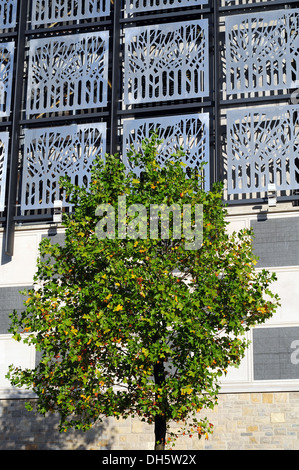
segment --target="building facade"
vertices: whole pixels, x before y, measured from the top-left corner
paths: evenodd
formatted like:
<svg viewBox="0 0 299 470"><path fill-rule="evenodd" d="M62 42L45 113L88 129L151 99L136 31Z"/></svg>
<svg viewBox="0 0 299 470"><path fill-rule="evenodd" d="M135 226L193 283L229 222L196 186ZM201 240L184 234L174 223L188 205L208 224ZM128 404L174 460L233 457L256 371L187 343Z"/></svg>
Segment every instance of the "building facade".
<svg viewBox="0 0 299 470"><path fill-rule="evenodd" d="M186 166L195 167L204 162L205 190L217 180L224 181L230 231L252 226L255 234L254 249L259 258L257 269L267 268L276 272L278 280L273 288L281 296L281 306L270 321L248 332L251 345L240 367L229 371L222 383L219 405L210 415L216 432L207 442L178 441L179 448L248 449L297 449L299 445L299 249L299 2L275 0L50 0L0 0L0 241L1 245L0 282L0 448L79 448L152 449L152 430L135 421L121 422L107 421L107 426L86 437L79 435L56 437L56 422L50 418L42 421L27 414L24 409L25 391L13 389L5 377L9 363L34 368L36 361L35 351L13 340L8 333L8 315L13 309L22 310L24 299L19 290L32 285L39 243L44 236L63 243L63 229L55 220L56 201L60 201L63 211L70 210L58 184L59 177L67 173L76 184L88 184L94 156L118 152L128 166L127 153L132 144L136 149L154 128L163 140L159 153L161 162L178 146L184 147Z"/></svg>

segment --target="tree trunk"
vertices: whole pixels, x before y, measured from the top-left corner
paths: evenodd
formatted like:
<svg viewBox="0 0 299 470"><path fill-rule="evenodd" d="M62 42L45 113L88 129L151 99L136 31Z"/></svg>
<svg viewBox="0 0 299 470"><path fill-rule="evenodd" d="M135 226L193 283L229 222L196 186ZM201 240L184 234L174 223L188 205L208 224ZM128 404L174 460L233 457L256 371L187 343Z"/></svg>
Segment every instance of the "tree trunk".
<svg viewBox="0 0 299 470"><path fill-rule="evenodd" d="M155 450L165 450L166 432L166 428L167 420L166 415L167 403L167 399L164 398L161 403L161 394L163 397L163 392L160 393L156 393L156 399L157 403L160 403L160 414L155 415ZM157 362L154 366L154 374L155 384L159 386L162 390L165 383L165 373L163 360Z"/></svg>
<svg viewBox="0 0 299 470"><path fill-rule="evenodd" d="M165 413L163 416L157 415L155 417L155 450L165 450L166 429L166 420Z"/></svg>

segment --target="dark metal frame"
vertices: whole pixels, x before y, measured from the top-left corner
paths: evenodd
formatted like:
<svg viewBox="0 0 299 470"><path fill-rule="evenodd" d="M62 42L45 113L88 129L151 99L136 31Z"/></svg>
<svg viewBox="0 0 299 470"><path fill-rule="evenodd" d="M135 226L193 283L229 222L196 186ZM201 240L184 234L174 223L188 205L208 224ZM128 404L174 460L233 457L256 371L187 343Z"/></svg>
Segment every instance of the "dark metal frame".
<svg viewBox="0 0 299 470"><path fill-rule="evenodd" d="M0 129L9 129L11 138L6 210L0 219L5 228L5 253L12 257L14 242L14 229L16 223L25 223L50 222L52 218L52 212L46 211L21 215L16 204L19 186L19 158L22 129L48 125L57 126L63 122L80 123L97 120L107 121L108 127L108 152L117 153L121 148L121 143L119 129L122 119L135 116L139 118L176 114L187 114L196 111L210 112L211 144L211 182L224 178L224 166L222 160L222 143L226 133L221 126L221 113L229 108L266 103L288 102L290 94L274 94L270 96L244 97L240 99L221 99L220 80L220 58L221 38L220 23L225 16L245 12L281 8L286 6L284 1L280 0L224 7L219 0L211 0L205 5L197 7L167 9L138 15L128 18L123 16L123 2L119 0L115 1L109 18L100 21L72 22L50 28L27 29L27 19L30 9L30 0L19 0L18 5L17 27L12 31L0 32L0 40L14 39L16 43L13 107L10 118L0 120ZM156 23L171 22L208 17L210 34L210 97L191 100L177 100L144 105L123 106L121 101L122 87L122 66L123 52L121 39L124 30L131 27ZM30 38L59 34L68 34L92 30L110 29L110 44L109 78L111 85L108 108L98 109L93 112L80 112L69 115L62 114L48 115L39 119L26 117L23 112L26 59L26 47ZM227 201L230 204L245 204L265 201L263 197L258 199L245 199ZM290 201L299 200L299 195L280 197L277 201ZM287 0L288 7L299 7L299 1Z"/></svg>
<svg viewBox="0 0 299 470"><path fill-rule="evenodd" d="M13 253L14 241L14 217L15 203L17 195L18 163L20 132L20 121L22 105L22 91L23 85L20 85L20 77L22 77L24 72L25 35L25 31L27 12L26 14L27 7L26 0L19 0L19 6L18 17L19 19L18 26L16 64L16 70L15 89L13 105L13 114L11 136L11 145L10 166L7 205L6 227L5 248L5 253L11 257Z"/></svg>

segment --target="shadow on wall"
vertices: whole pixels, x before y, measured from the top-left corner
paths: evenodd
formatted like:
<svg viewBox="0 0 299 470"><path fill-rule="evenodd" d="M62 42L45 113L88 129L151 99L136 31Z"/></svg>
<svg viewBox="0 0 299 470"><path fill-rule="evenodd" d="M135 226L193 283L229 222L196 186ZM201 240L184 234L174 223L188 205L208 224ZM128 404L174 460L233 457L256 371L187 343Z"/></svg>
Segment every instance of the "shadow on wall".
<svg viewBox="0 0 299 470"><path fill-rule="evenodd" d="M25 407L25 401L29 401L22 399L8 399L0 399L0 450L109 450L113 447L115 430L111 421L107 419L101 423L96 424L92 429L86 432L72 429L66 432L59 432L58 426L59 420L57 416L51 413L45 417L33 411L27 411Z"/></svg>
<svg viewBox="0 0 299 470"><path fill-rule="evenodd" d="M2 245L1 258L0 264L3 265L10 263L12 259L10 255L9 257L5 252L6 236L5 234L3 237Z"/></svg>

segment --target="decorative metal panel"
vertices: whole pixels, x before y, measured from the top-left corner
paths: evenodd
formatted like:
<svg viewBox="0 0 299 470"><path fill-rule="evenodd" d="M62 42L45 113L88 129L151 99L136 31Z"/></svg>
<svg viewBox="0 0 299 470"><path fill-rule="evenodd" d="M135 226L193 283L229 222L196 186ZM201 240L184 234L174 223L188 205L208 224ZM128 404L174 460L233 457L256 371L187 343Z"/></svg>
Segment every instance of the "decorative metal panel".
<svg viewBox="0 0 299 470"><path fill-rule="evenodd" d="M4 211L5 205L5 197L6 181L7 165L8 153L8 149L9 133L7 132L1 132L0 135L0 212Z"/></svg>
<svg viewBox="0 0 299 470"><path fill-rule="evenodd" d="M17 4L17 0L0 0L0 29L13 28L16 26L16 16Z"/></svg>
<svg viewBox="0 0 299 470"><path fill-rule="evenodd" d="M277 191L299 189L299 106L270 106L228 111L227 116L227 149L228 159L227 166L228 194L266 192L269 183L275 183Z"/></svg>
<svg viewBox="0 0 299 470"><path fill-rule="evenodd" d="M124 100L125 104L130 104L179 99L200 97L209 95L209 61L208 38L208 20L199 20L187 22L173 23L126 29L125 36L125 47Z"/></svg>
<svg viewBox="0 0 299 470"><path fill-rule="evenodd" d="M55 37L40 39L35 39L30 42L27 102L27 114L84 109L106 106L107 102L108 54L109 32L98 32L60 37Z"/></svg>
<svg viewBox="0 0 299 470"><path fill-rule="evenodd" d="M32 0L32 25L37 26L43 24L85 19L94 19L110 15L110 0Z"/></svg>
<svg viewBox="0 0 299 470"><path fill-rule="evenodd" d="M67 174L73 183L80 186L90 184L90 173L94 160L97 155L104 157L106 149L106 124L99 124L74 125L55 128L33 129L25 131L24 156L22 185L21 210L47 208L53 208L54 199L62 199L64 207L69 205L59 187L59 178Z"/></svg>
<svg viewBox="0 0 299 470"><path fill-rule="evenodd" d="M1 43L0 46L0 116L2 117L10 115L12 86L13 76L14 52L14 42L10 42L6 43Z"/></svg>
<svg viewBox="0 0 299 470"><path fill-rule="evenodd" d="M148 11L154 9L163 9L183 7L202 5L208 3L208 0L143 0L142 2L139 0L126 0L125 9L126 7L126 13L129 14L139 13L144 11Z"/></svg>
<svg viewBox="0 0 299 470"><path fill-rule="evenodd" d="M220 6L226 6L224 7L235 6L239 6L246 5L249 3L254 5L262 3L269 3L277 1L275 0L219 0Z"/></svg>
<svg viewBox="0 0 299 470"><path fill-rule="evenodd" d="M299 78L299 10L275 10L277 11L260 12L244 15L231 16L226 18L226 77L228 93L240 93L264 91L288 88L292 88L292 82Z"/></svg>
<svg viewBox="0 0 299 470"><path fill-rule="evenodd" d="M127 156L132 146L136 151L141 152L141 144L144 139L150 137L151 132L156 132L162 141L158 150L158 162L161 164L180 148L186 153L182 160L188 167L194 168L199 167L200 163L205 163L202 172L205 179L205 189L209 190L209 113L180 116L175 116L147 119L129 120L124 121L123 154L123 160L126 166L138 174L140 173L140 168L133 168Z"/></svg>

